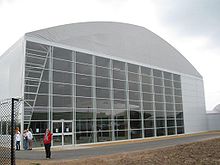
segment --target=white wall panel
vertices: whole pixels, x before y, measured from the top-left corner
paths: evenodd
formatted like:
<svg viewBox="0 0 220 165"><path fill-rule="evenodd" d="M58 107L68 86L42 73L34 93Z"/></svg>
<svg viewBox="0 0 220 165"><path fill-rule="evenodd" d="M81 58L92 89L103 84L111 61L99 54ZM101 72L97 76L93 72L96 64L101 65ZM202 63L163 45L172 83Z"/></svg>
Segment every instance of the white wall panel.
<svg viewBox="0 0 220 165"><path fill-rule="evenodd" d="M207 121L205 104L204 91L203 84L203 80L198 78L196 78L189 76L184 75L182 76L181 77L182 85L183 101L184 119L185 129L185 133L193 133L197 132L206 131L208 130L207 125Z"/></svg>
<svg viewBox="0 0 220 165"><path fill-rule="evenodd" d="M19 97L19 98L23 96L22 92L23 90L23 80L24 74L23 70L24 62L24 42L23 38L18 41L10 48L0 57L0 79L1 77L0 86L0 99L10 98L15 97Z"/></svg>
<svg viewBox="0 0 220 165"><path fill-rule="evenodd" d="M209 130L220 130L220 113L207 113L207 117L208 127Z"/></svg>

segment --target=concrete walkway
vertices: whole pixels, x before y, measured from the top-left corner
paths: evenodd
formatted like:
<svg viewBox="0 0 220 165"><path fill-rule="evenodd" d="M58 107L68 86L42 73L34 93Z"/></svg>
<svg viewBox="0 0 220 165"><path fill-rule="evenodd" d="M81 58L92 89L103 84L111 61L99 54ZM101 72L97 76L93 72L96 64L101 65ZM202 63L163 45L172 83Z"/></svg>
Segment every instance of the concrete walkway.
<svg viewBox="0 0 220 165"><path fill-rule="evenodd" d="M127 141L118 143L108 143L99 145L91 145L81 146L73 148L74 147L53 148L52 155L52 159L57 160L66 159L64 160L71 159L76 159L89 157L96 156L114 154L125 152L135 151L142 150L151 150L153 149L165 147L194 142L217 138L220 138L220 132L207 132L209 133L204 133L189 135L185 135L166 137L155 138L139 140L133 140L128 143ZM16 154L16 159L27 160L40 160L45 159L45 153L43 148L39 149L35 149L31 151L17 151Z"/></svg>

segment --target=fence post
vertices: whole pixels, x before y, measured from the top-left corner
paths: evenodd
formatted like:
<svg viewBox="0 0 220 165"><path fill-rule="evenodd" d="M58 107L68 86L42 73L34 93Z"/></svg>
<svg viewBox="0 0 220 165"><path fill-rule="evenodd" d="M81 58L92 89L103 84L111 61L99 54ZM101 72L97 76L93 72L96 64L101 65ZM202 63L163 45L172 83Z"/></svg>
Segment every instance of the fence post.
<svg viewBox="0 0 220 165"><path fill-rule="evenodd" d="M11 165L15 165L15 153L14 145L15 143L14 136L15 132L14 134L15 128L15 110L14 103L15 101L19 101L18 99L12 98L11 117Z"/></svg>

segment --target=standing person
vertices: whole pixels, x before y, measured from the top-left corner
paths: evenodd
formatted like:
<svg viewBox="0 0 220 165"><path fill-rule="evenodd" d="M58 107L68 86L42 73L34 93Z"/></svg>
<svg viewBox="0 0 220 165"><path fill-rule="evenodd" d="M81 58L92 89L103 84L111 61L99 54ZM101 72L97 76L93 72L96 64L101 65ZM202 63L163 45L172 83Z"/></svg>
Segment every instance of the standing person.
<svg viewBox="0 0 220 165"><path fill-rule="evenodd" d="M31 131L31 127L29 131L29 129L27 129L27 133L28 143L29 147L28 150L32 150L33 139L33 135Z"/></svg>
<svg viewBox="0 0 220 165"><path fill-rule="evenodd" d="M23 144L24 150L27 150L28 148L28 136L27 132L28 134L27 130L24 130L23 135Z"/></svg>
<svg viewBox="0 0 220 165"><path fill-rule="evenodd" d="M21 137L18 126L16 129L16 137L15 135L16 143L16 150L20 150L20 145Z"/></svg>
<svg viewBox="0 0 220 165"><path fill-rule="evenodd" d="M44 134L44 136L43 140L45 148L46 154L46 159L50 159L51 157L51 148L52 134L48 128L47 128Z"/></svg>

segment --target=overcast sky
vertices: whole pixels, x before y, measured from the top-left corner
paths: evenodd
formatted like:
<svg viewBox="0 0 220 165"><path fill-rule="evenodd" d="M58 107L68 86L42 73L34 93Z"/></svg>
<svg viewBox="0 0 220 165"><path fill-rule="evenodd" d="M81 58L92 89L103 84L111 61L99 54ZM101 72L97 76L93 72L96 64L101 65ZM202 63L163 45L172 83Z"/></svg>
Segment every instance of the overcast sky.
<svg viewBox="0 0 220 165"><path fill-rule="evenodd" d="M216 105L220 103L220 45L220 0L0 0L0 56L4 52L14 43L27 32L49 27L76 22L95 21L111 21L124 22L143 26L152 31L167 41L184 55L195 67L202 75L204 79L206 106L207 110L212 110Z"/></svg>

